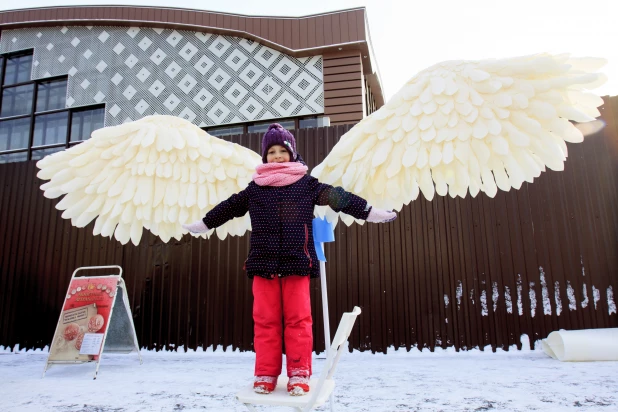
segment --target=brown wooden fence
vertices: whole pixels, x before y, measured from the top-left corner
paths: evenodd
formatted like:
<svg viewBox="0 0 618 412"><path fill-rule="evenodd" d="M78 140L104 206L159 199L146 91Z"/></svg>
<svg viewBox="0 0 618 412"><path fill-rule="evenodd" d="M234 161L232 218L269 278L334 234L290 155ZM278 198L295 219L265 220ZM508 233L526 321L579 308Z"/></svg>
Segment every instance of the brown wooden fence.
<svg viewBox="0 0 618 412"><path fill-rule="evenodd" d="M581 144L569 145L569 157L564 172L546 172L532 184L491 198L481 195L474 199L435 198L432 202L420 199L403 209L393 224L337 225L335 243L326 245L330 322L334 330L342 313L357 305L364 310L350 338L351 348L384 352L389 348L429 348L453 346L457 349L521 347L520 338L525 333L533 342L560 328L569 329L617 327L618 255L618 98L613 98L601 109L606 126ZM248 250L248 237L204 240L188 237L165 244L148 233L137 247L92 235L92 225L80 230L72 227L53 206L58 202L43 198L34 162L0 165L0 346L40 349L50 343L72 271L79 266L117 264L123 266L140 345L150 349L196 348L201 347L252 349L251 284L241 269ZM297 131L298 148L311 166L316 166L350 125ZM315 347L319 353L324 349L319 281L312 281ZM257 151L260 141L259 135L241 135L229 139Z"/></svg>

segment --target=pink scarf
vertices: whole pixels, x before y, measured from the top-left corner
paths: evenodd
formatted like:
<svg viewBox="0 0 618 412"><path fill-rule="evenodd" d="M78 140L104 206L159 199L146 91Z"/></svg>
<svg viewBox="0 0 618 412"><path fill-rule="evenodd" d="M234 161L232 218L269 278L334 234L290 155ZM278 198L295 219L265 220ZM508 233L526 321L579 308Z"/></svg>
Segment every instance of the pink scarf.
<svg viewBox="0 0 618 412"><path fill-rule="evenodd" d="M260 186L286 186L294 183L302 178L307 173L308 167L298 162L291 162L277 163L275 162L258 165L256 168L256 172L253 176L253 181Z"/></svg>

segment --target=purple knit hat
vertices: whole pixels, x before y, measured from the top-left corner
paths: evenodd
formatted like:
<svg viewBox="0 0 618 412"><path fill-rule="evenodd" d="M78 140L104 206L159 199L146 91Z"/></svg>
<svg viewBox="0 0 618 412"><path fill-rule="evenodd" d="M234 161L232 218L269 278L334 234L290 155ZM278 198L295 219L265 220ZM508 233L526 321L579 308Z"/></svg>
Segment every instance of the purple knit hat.
<svg viewBox="0 0 618 412"><path fill-rule="evenodd" d="M263 163L267 163L267 153L270 148L275 145L280 145L286 148L290 155L290 161L296 161L297 157L296 148L296 144L294 136L286 129L277 123L272 123L269 127L262 140L262 157Z"/></svg>

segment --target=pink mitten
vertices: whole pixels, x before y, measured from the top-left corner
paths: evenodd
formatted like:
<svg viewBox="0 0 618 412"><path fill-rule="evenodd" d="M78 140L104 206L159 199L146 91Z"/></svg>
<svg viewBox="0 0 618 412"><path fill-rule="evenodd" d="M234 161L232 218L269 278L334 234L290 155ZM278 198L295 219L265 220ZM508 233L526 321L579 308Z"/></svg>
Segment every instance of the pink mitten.
<svg viewBox="0 0 618 412"><path fill-rule="evenodd" d="M201 234L201 233L205 233L209 230L208 228L202 220L199 220L193 223L185 224L180 225L185 229L192 233Z"/></svg>
<svg viewBox="0 0 618 412"><path fill-rule="evenodd" d="M397 216L395 212L379 209L372 207L368 216L366 220L367 222L378 223L386 223L395 220Z"/></svg>

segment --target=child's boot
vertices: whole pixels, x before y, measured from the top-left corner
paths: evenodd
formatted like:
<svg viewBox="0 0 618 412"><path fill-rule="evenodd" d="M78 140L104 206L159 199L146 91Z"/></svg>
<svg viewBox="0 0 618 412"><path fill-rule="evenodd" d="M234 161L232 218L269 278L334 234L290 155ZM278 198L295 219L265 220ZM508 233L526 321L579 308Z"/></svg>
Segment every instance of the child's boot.
<svg viewBox="0 0 618 412"><path fill-rule="evenodd" d="M300 396L304 395L309 392L310 388L309 387L309 377L305 376L294 376L289 378L287 386L288 393L292 396Z"/></svg>
<svg viewBox="0 0 618 412"><path fill-rule="evenodd" d="M255 376L254 380L254 384L253 386L256 393L264 394L268 394L274 391L277 381L277 377L271 376Z"/></svg>

